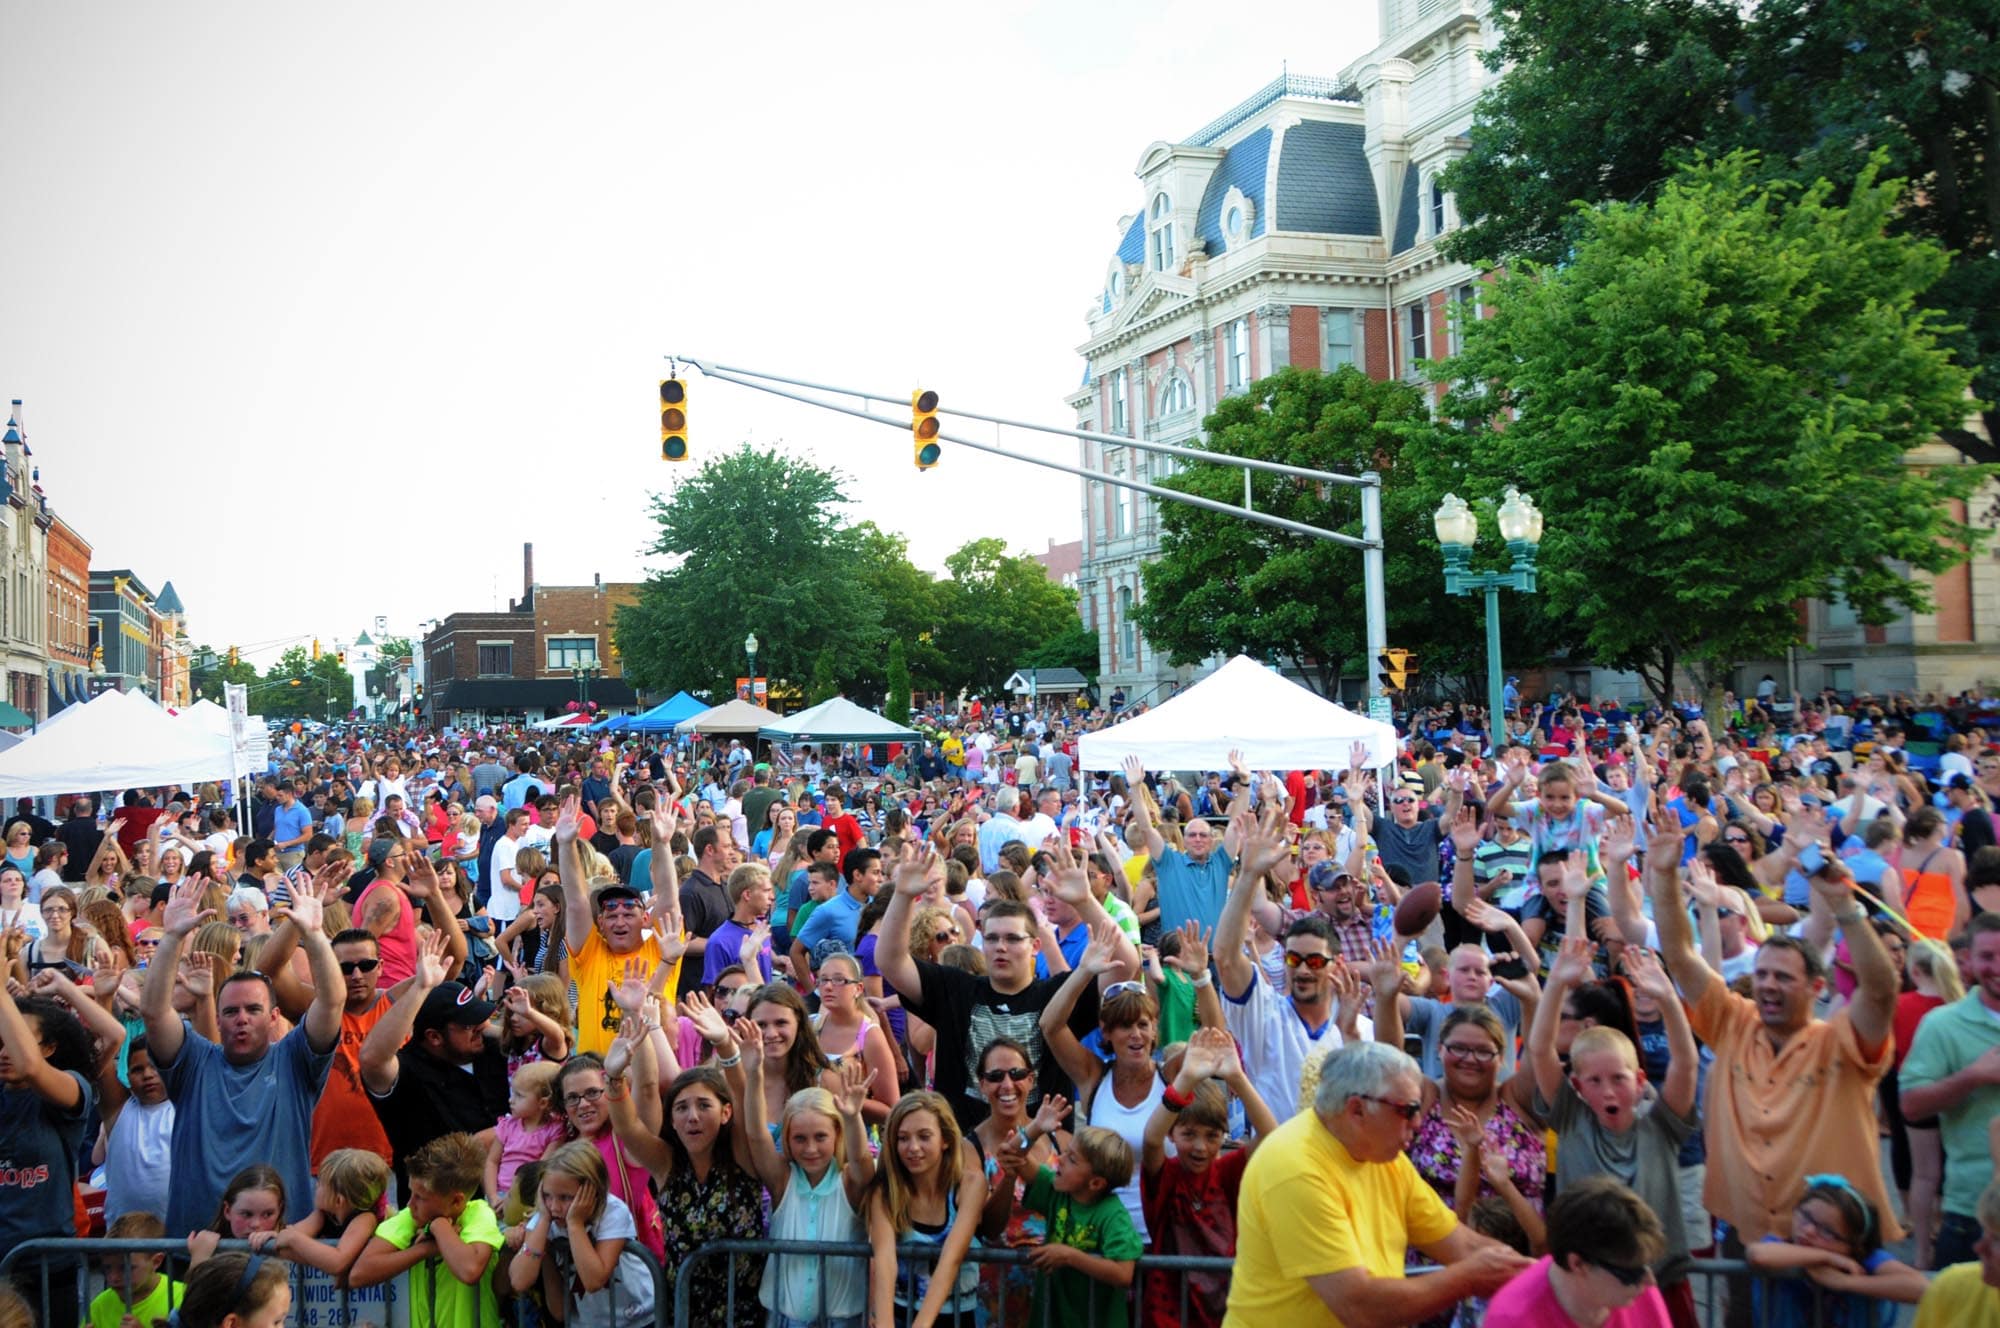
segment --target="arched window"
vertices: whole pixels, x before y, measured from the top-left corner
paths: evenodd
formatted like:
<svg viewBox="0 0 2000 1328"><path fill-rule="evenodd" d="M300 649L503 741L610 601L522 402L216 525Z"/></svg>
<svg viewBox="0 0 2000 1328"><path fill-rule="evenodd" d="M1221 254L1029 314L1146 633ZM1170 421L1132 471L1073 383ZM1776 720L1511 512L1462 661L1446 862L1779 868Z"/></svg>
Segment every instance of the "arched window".
<svg viewBox="0 0 2000 1328"><path fill-rule="evenodd" d="M1157 414L1167 416L1192 409L1193 403L1191 386L1185 376L1177 373L1170 375L1162 386Z"/></svg>
<svg viewBox="0 0 2000 1328"><path fill-rule="evenodd" d="M1173 206L1170 196L1164 192L1159 192L1152 199L1149 216L1150 250L1153 268L1157 271L1170 271L1175 264L1175 251L1172 216Z"/></svg>
<svg viewBox="0 0 2000 1328"><path fill-rule="evenodd" d="M1121 587L1118 592L1118 607L1117 611L1121 657L1128 664L1136 658L1136 630L1132 617L1134 602L1133 590L1129 587Z"/></svg>
<svg viewBox="0 0 2000 1328"><path fill-rule="evenodd" d="M1430 190L1430 217L1431 235L1440 236L1446 228L1446 195L1436 176L1432 176Z"/></svg>

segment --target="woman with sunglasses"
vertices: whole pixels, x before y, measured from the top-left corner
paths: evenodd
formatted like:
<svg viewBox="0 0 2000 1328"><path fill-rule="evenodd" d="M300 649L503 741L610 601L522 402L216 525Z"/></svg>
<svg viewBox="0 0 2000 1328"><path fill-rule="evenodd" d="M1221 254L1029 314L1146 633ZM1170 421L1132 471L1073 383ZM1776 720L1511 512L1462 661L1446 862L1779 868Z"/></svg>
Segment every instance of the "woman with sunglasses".
<svg viewBox="0 0 2000 1328"><path fill-rule="evenodd" d="M1076 1124L1110 1129L1126 1140L1136 1157L1143 1153L1145 1126L1166 1089L1153 1058L1157 1049L1158 1005L1142 980L1118 982L1102 990L1099 1009L1099 1037L1110 1062L1101 1059L1103 1052L1086 1050L1068 1024L1083 989L1121 967L1119 951L1124 938L1116 923L1107 921L1096 928L1071 974L1041 1013L1039 1025L1051 1055L1076 1086ZM1143 1241L1147 1236L1137 1167L1129 1181L1116 1189Z"/></svg>
<svg viewBox="0 0 2000 1328"><path fill-rule="evenodd" d="M1025 1181L1002 1176L998 1161L1004 1141L1020 1138L1031 1117L1029 1105L1037 1099L1036 1074L1026 1049L1013 1038L997 1037L982 1050L977 1067L976 1085L990 1114L966 1135L980 1156L989 1186L989 1214L1012 1200L999 1244L1009 1249L1034 1248L1047 1243L1047 1218L1024 1204ZM980 1299L992 1324L1029 1324L1037 1271L1030 1265L983 1264L980 1275ZM1033 1138L1027 1157L1033 1166L1053 1165L1067 1132ZM982 1224L982 1231L991 1232L990 1222Z"/></svg>

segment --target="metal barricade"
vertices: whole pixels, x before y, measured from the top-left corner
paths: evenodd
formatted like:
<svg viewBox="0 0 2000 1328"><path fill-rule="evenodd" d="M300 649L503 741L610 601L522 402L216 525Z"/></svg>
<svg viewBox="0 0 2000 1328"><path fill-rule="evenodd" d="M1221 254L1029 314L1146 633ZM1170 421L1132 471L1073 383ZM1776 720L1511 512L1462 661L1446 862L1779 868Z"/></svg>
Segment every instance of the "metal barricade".
<svg viewBox="0 0 2000 1328"><path fill-rule="evenodd" d="M841 1257L872 1263L873 1247L865 1242L833 1243L793 1240L731 1239L706 1242L686 1256L675 1271L673 1294L673 1328L692 1328L694 1320L691 1271L704 1259L783 1255L816 1259L820 1265L819 1285L825 1286L824 1261ZM1188 1322L1188 1274L1199 1271L1226 1276L1234 1261L1218 1257L1145 1255L1139 1258L1130 1289L1119 1291L1104 1286L1103 1294L1126 1300L1130 1323L1141 1323L1142 1300L1148 1272L1178 1272L1179 1322ZM967 1265L1031 1266L1035 1248L991 1247L975 1244L965 1256ZM898 1246L899 1263L911 1266L903 1281L905 1302L915 1304L915 1265L933 1265L940 1251L936 1244L913 1243ZM737 1287L732 1277L722 1309L724 1324L737 1323ZM989 1314L981 1320L990 1328L1030 1328L1008 1322L998 1314ZM828 1328L829 1322L823 1302L816 1328ZM1045 1323L1035 1328L1053 1328L1045 1312ZM970 1321L971 1313L962 1311L956 1316ZM939 1315L940 1324L947 1324L952 1316Z"/></svg>
<svg viewBox="0 0 2000 1328"><path fill-rule="evenodd" d="M169 1309L178 1308L174 1291L185 1279L186 1241L169 1239L45 1238L22 1242L0 1259L0 1282L12 1282L25 1271L33 1278L40 1294L32 1297L41 1326L88 1323L88 1308L94 1292L92 1273L94 1260L132 1254L166 1256L163 1272L169 1279ZM287 1322L298 1328L405 1328L414 1321L411 1270L371 1287L357 1288L305 1264L268 1256L289 1269L294 1309ZM652 1303L646 1316L656 1328L669 1328L672 1304L661 1263L639 1241L629 1241L625 1252L642 1260L652 1285ZM502 1320L509 1319L504 1303L514 1295L504 1277L511 1252L502 1247L492 1270L495 1293L503 1303ZM620 1286L614 1269L607 1309L611 1324L623 1324L638 1317L619 1303ZM251 1253L246 1240L221 1240L217 1253ZM566 1289L565 1322L577 1322L578 1304Z"/></svg>
<svg viewBox="0 0 2000 1328"><path fill-rule="evenodd" d="M1697 1320L1705 1328L1725 1328L1732 1322L1767 1328L1777 1319L1773 1295L1764 1294L1753 1312L1749 1297L1751 1285L1802 1284L1810 1295L1814 1328L1834 1325L1834 1296L1797 1273L1774 1274L1754 1269L1742 1260L1708 1258L1693 1260L1688 1276ZM872 1246L864 1242L830 1243L757 1239L707 1241L685 1257L674 1272L672 1328L696 1328L690 1273L703 1259L787 1255L817 1259L822 1265L818 1284L825 1287L824 1262L838 1257L872 1262ZM1147 1271L1178 1272L1178 1322L1188 1323L1188 1273L1201 1272L1228 1276L1234 1260L1213 1257L1142 1255L1129 1292L1104 1291L1127 1298L1130 1324L1144 1325L1143 1298ZM975 1246L966 1255L967 1264L1017 1266L1030 1264L1033 1249ZM916 1265L932 1265L940 1251L931 1243L899 1246L899 1260ZM737 1323L738 1290L732 1277L721 1309L725 1325ZM981 1322L989 1328L1056 1328L1048 1322L1031 1325L1009 1323L989 1308ZM1901 1305L1894 1322L1906 1325L1914 1316L1914 1306ZM904 1301L914 1304L914 1274L904 1280ZM1743 1299L1736 1315L1728 1312L1731 1291ZM823 1304L817 1328L828 1328ZM703 1306L704 1322L717 1307ZM1438 1269L1411 1270L1414 1276Z"/></svg>

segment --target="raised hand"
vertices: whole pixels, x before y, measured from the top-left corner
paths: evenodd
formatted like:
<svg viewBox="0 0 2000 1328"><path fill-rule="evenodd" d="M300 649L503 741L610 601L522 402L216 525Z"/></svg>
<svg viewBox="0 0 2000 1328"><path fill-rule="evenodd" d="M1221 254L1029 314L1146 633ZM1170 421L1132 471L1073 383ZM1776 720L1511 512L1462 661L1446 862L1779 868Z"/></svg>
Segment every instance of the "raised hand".
<svg viewBox="0 0 2000 1328"><path fill-rule="evenodd" d="M687 1018L701 1038L713 1047L732 1040L729 1026L721 1011L716 1008L705 993L695 991L689 993L680 1003L680 1013Z"/></svg>
<svg viewBox="0 0 2000 1328"><path fill-rule="evenodd" d="M1679 1000L1674 982L1652 951L1636 947L1629 947L1624 951L1623 962L1626 976L1636 990L1650 997L1657 1003L1663 1004Z"/></svg>
<svg viewBox="0 0 2000 1328"><path fill-rule="evenodd" d="M731 1032L743 1064L745 1075L755 1074L760 1068L763 1060L763 1039L759 1030L748 1018L740 1017L731 1022Z"/></svg>
<svg viewBox="0 0 2000 1328"><path fill-rule="evenodd" d="M615 1079L627 1073L636 1056L637 1048L650 1031L650 1025L643 1012L629 1013L622 1020L619 1029L605 1055L604 1069L607 1079Z"/></svg>
<svg viewBox="0 0 2000 1328"><path fill-rule="evenodd" d="M1214 1078L1232 1078L1241 1068L1234 1039L1223 1029L1201 1028L1194 1031L1188 1040L1180 1075L1197 1081Z"/></svg>
<svg viewBox="0 0 2000 1328"><path fill-rule="evenodd" d="M1121 762L1121 770L1125 777L1128 790L1135 795L1144 783L1145 768L1140 758L1134 755L1129 755Z"/></svg>
<svg viewBox="0 0 2000 1328"><path fill-rule="evenodd" d="M291 905L290 914L292 920L303 934L322 930L324 919L324 903L320 897L301 889L296 893Z"/></svg>
<svg viewBox="0 0 2000 1328"><path fill-rule="evenodd" d="M651 975L644 960L634 958L626 961L621 979L612 985L611 992L614 1002L623 1014L628 1017L643 1011L649 999L648 981Z"/></svg>
<svg viewBox="0 0 2000 1328"><path fill-rule="evenodd" d="M574 843L580 834L581 812L580 799L574 793L562 801L553 831L554 839L559 846Z"/></svg>
<svg viewBox="0 0 2000 1328"><path fill-rule="evenodd" d="M1044 1097L1031 1124L1044 1135L1053 1135L1071 1113L1071 1103L1060 1094L1051 1094Z"/></svg>
<svg viewBox="0 0 2000 1328"><path fill-rule="evenodd" d="M677 807L670 798L661 797L656 799L650 814L653 831L653 841L656 851L670 851L673 838L678 829L679 819Z"/></svg>
<svg viewBox="0 0 2000 1328"><path fill-rule="evenodd" d="M1698 854L1692 861L1688 869L1686 882L1687 894L1699 904L1706 906L1719 906L1721 896L1719 884L1711 865L1705 857Z"/></svg>
<svg viewBox="0 0 2000 1328"><path fill-rule="evenodd" d="M1550 988L1576 986L1590 980L1594 971L1595 944L1586 936L1566 936L1560 944L1557 955L1548 975Z"/></svg>
<svg viewBox="0 0 2000 1328"><path fill-rule="evenodd" d="M175 979L176 986L186 991L191 998L198 1001L214 995L216 988L216 973L220 965L220 956L207 952L195 952L183 957Z"/></svg>
<svg viewBox="0 0 2000 1328"><path fill-rule="evenodd" d="M1166 958L1162 962L1192 979L1209 969L1211 932L1205 931L1197 921L1191 919L1184 922L1178 930L1181 940L1180 954Z"/></svg>
<svg viewBox="0 0 2000 1328"><path fill-rule="evenodd" d="M1636 845L1636 828L1633 817L1626 815L1613 815L1608 818L1601 842L1602 856L1608 861L1628 861L1633 855Z"/></svg>
<svg viewBox="0 0 2000 1328"><path fill-rule="evenodd" d="M1077 910L1092 897L1087 869L1080 864L1066 866L1054 873L1050 882L1051 894ZM1060 854L1060 860L1068 861L1070 856L1066 850Z"/></svg>
<svg viewBox="0 0 2000 1328"><path fill-rule="evenodd" d="M1476 851L1481 841L1481 834L1476 814L1473 808L1468 804L1460 807L1455 817L1451 832L1451 838L1457 858L1461 860L1469 859Z"/></svg>
<svg viewBox="0 0 2000 1328"><path fill-rule="evenodd" d="M1446 1126L1461 1150L1461 1166L1476 1153L1480 1152L1483 1140L1483 1126L1477 1114L1462 1105L1454 1105L1445 1116Z"/></svg>
<svg viewBox="0 0 2000 1328"><path fill-rule="evenodd" d="M435 868L427 852L413 848L410 854L410 866L403 887L404 891L413 901L426 901L436 892L439 883Z"/></svg>
<svg viewBox="0 0 2000 1328"><path fill-rule="evenodd" d="M1345 782L1350 774L1358 778L1361 773L1369 768L1371 762L1368 745L1364 740L1350 743L1347 768L1340 773L1341 782Z"/></svg>
<svg viewBox="0 0 2000 1328"><path fill-rule="evenodd" d="M1366 974L1378 1000L1393 999L1400 991L1404 973L1395 950L1383 942L1370 941Z"/></svg>
<svg viewBox="0 0 2000 1328"><path fill-rule="evenodd" d="M204 887L193 878L184 878L174 889L162 915L162 929L168 938L183 938L200 926L215 917L215 909L201 909L200 902Z"/></svg>
<svg viewBox="0 0 2000 1328"><path fill-rule="evenodd" d="M920 898L928 891L930 870L933 862L940 862L934 846L927 843L920 847L913 843L906 843L897 861L892 878L896 893L912 900Z"/></svg>
<svg viewBox="0 0 2000 1328"><path fill-rule="evenodd" d="M1463 920L1485 933L1502 933L1512 920L1508 914L1485 900L1475 896L1462 902L1454 902Z"/></svg>
<svg viewBox="0 0 2000 1328"><path fill-rule="evenodd" d="M1288 852L1282 840L1266 834L1259 829L1247 829L1241 842L1240 869L1248 880L1257 881L1269 873Z"/></svg>
<svg viewBox="0 0 2000 1328"><path fill-rule="evenodd" d="M1119 926L1114 922L1108 921L1092 929L1089 940L1077 966L1091 975L1099 975L1118 967L1117 953L1121 936Z"/></svg>
<svg viewBox="0 0 2000 1328"><path fill-rule="evenodd" d="M860 1057L848 1056L838 1068L839 1086L834 1091L837 1108L843 1117L850 1121L858 1120L869 1098L870 1091L878 1073L867 1067Z"/></svg>
<svg viewBox="0 0 2000 1328"><path fill-rule="evenodd" d="M746 932L739 948L739 958L746 970L754 973L759 970L761 956L770 939L771 929L768 921L760 919Z"/></svg>
<svg viewBox="0 0 2000 1328"><path fill-rule="evenodd" d="M433 932L420 939L419 952L411 981L418 990L427 992L441 985L451 974L446 958L447 938L440 932Z"/></svg>

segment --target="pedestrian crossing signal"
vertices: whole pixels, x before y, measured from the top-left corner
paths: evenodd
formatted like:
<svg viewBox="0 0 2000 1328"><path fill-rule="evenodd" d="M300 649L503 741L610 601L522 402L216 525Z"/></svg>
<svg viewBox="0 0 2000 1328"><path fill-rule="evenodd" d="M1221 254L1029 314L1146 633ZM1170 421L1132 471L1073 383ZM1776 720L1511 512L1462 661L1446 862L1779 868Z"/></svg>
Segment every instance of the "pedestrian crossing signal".
<svg viewBox="0 0 2000 1328"><path fill-rule="evenodd" d="M1405 691L1410 677L1416 672L1414 655L1408 649L1390 648L1378 655L1378 663L1382 671L1378 676L1384 690L1399 693Z"/></svg>
<svg viewBox="0 0 2000 1328"><path fill-rule="evenodd" d="M940 457L941 449L938 440L940 421L936 418L939 402L938 394L934 391L920 390L911 394L912 426L915 465L921 470L934 466Z"/></svg>
<svg viewBox="0 0 2000 1328"><path fill-rule="evenodd" d="M663 460L678 462L687 461L689 454L686 408L686 388L683 380L675 378L660 381L661 414L661 455Z"/></svg>

